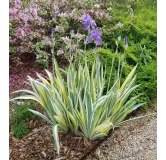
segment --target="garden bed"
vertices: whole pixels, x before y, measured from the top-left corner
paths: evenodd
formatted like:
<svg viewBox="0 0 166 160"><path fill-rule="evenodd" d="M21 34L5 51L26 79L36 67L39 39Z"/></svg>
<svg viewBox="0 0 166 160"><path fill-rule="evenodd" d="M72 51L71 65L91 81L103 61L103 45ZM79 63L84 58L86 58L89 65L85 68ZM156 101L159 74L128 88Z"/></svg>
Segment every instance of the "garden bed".
<svg viewBox="0 0 166 160"><path fill-rule="evenodd" d="M105 139L99 139L95 141L88 142L86 141L81 137L77 136L77 137L71 133L69 133L65 135L60 135L60 140L62 145L61 148L61 152L59 157L56 153L56 150L52 134L52 130L50 126L48 124L44 124L44 125L35 128L26 136L20 139L16 139L12 134L13 133L9 133L9 139L10 143L9 144L10 148L9 152L10 160L14 160L16 159L23 160L21 159L32 160L39 160L37 159L43 160L47 159L52 160L56 160L54 159L61 160L59 159L76 160L83 160L103 142L110 136L103 138Z"/></svg>
<svg viewBox="0 0 166 160"><path fill-rule="evenodd" d="M77 3L70 1L61 2L51 1L51 8L49 3L45 2L45 4L37 2L27 3L23 3L19 0L10 0L9 13L10 22L9 23L10 62L9 71L9 92L11 101L10 106L9 138L10 140L9 149L10 160L58 160L62 159L77 160L85 159L90 153L90 159L96 158L94 153L97 147L97 159L125 160L130 160L131 156L128 151L132 148L127 149L120 158L115 157L120 155L118 149L122 147L120 138L117 147L108 140L114 141L117 138L113 136L115 133L119 134L122 129L114 126L122 125L124 120L139 116L148 115L139 107L143 106L146 110L150 105L157 92L156 55L157 50L156 46L157 42L156 25L156 2L127 2L123 3L119 2L115 3L106 2L102 3L95 1L91 3L83 2ZM107 156L98 154L98 150L107 140L109 145L106 145L106 152L111 154ZM144 125L136 121L132 128L137 128L137 124ZM23 91L10 94L14 91L24 89L28 89ZM30 76L29 81L29 85L27 82L27 76ZM38 115L48 122L47 123L37 116ZM64 69L69 66L67 70L61 70L59 67ZM55 65L52 64L55 56ZM128 137L124 134L125 138L126 142ZM56 76L51 75L56 71ZM113 154L116 147L117 153ZM46 73L44 68L50 71ZM135 143L133 136L131 141ZM156 130L152 127L154 134ZM142 84L138 89L138 84ZM131 130L127 129L127 134ZM92 66L90 62L94 62ZM137 95L141 95L138 99ZM89 141L85 140L88 137ZM31 112L35 113L33 116Z"/></svg>
<svg viewBox="0 0 166 160"><path fill-rule="evenodd" d="M10 160L14 160L18 159L20 160L24 159L29 160L66 160L64 159L71 160L82 160L87 158L90 153L92 159L94 155L93 153L96 149L100 147L100 145L103 146L103 144L108 143L109 139L112 139L113 143L111 144L114 145L114 139L116 139L115 134L116 136L119 132L120 133L118 128L114 132L112 136L112 131L110 132L108 136L102 139L95 141L88 142L83 139L82 137L78 136L76 136L71 133L64 135L60 135L61 147L60 157L56 154L56 150L52 134L52 130L50 126L50 125L41 122L42 127L41 125L40 127L38 122L35 128L26 136L18 140L11 133L9 134L10 144L9 142L10 148L9 152L10 158ZM140 120L140 122L133 125L132 124L132 128L138 128L138 126L144 126L144 124L146 124L147 120L144 121ZM134 113L134 117L136 115L138 116L142 115L142 111L138 111ZM153 108L149 113L154 113L154 112ZM98 160L97 156L95 156ZM124 132L126 132L125 129ZM133 113L132 116L133 118Z"/></svg>
<svg viewBox="0 0 166 160"><path fill-rule="evenodd" d="M71 133L70 133L66 135L60 135L61 147L61 152L59 157L56 153L56 150L52 134L52 130L50 126L44 122L42 121L36 120L32 120L28 122L29 124L30 133L19 140L14 137L11 132L9 133L10 145L10 160L22 159L31 160L39 160L37 159L43 160L50 159L48 160L61 159L84 159L94 150L104 141L109 137L112 132L112 130L109 135L103 139L100 139L96 141L87 142L80 136L76 136ZM10 92L17 89L27 88L28 87L25 82L26 82L26 78L28 74L34 77L35 77L36 70L43 73L43 69L36 69L34 65L34 67L27 67L32 65L24 63L24 65L18 66L17 71L18 72L12 71L10 77L15 75L18 73L13 84L12 84L10 88ZM129 116L132 116L136 114L136 113L133 113ZM139 112L141 111L137 111L137 114Z"/></svg>
<svg viewBox="0 0 166 160"><path fill-rule="evenodd" d="M53 138L52 133L51 127L40 119L41 120L34 120L28 121L28 125L30 130L30 133L26 136L25 136L20 139L16 139L12 134L10 130L9 137L9 145L10 149L9 152L10 160L15 160L19 159L20 160L24 159L29 160L43 160L47 159L52 160L57 158L58 159L80 159L84 157L96 146L101 142L100 140L91 142L88 142L84 141L82 137L77 137L71 133L70 133L66 135L60 135L60 140L62 143L60 156L56 155L56 150ZM40 69L42 68L38 68L33 63L32 65L30 61L29 62L25 62L17 66L12 70L10 70L10 85L9 89L10 93L11 93L16 90L24 88L28 88L28 85L24 82L26 82L27 75L29 75L35 78L36 76L36 72L39 72L44 74L44 70ZM11 111L12 107L10 104L10 109ZM10 125L11 127L11 123L10 121Z"/></svg>

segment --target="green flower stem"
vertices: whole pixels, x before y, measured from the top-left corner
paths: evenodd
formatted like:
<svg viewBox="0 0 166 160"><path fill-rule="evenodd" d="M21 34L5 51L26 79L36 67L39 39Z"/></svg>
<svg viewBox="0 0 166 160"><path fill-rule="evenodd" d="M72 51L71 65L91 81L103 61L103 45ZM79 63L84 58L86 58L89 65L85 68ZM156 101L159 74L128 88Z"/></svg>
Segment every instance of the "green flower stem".
<svg viewBox="0 0 166 160"><path fill-rule="evenodd" d="M70 40L69 48L70 48L69 52L70 56L70 63L72 63L73 57L71 51L71 42Z"/></svg>
<svg viewBox="0 0 166 160"><path fill-rule="evenodd" d="M87 41L90 34L90 27L88 30L88 36L85 38L84 43L84 49L86 52Z"/></svg>
<svg viewBox="0 0 166 160"><path fill-rule="evenodd" d="M55 56L54 58L55 51L54 53L55 42L55 38L52 38L52 47L51 51L52 55L52 72L54 76L54 62Z"/></svg>

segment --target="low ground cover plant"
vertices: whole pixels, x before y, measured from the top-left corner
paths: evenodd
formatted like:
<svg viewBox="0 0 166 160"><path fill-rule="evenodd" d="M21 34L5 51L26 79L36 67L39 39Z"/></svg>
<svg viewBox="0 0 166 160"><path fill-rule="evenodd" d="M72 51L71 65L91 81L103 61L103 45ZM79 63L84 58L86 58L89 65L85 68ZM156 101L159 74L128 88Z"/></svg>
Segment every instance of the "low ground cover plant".
<svg viewBox="0 0 166 160"><path fill-rule="evenodd" d="M73 56L70 44L69 46L69 66L64 70L59 67L55 59L53 60L54 68L54 72L52 73L46 70L48 76L47 78L37 73L39 80L28 77L29 83L33 90L19 90L14 93L24 92L27 95L20 96L12 99L12 100L25 99L33 100L39 103L45 111L46 115L34 110L29 109L31 112L41 117L52 126L53 134L58 155L60 152L60 143L58 137L58 133L60 132L65 134L71 131L76 135L83 136L87 140L94 140L106 136L110 130L125 123L142 117L126 120L126 116L133 111L145 103L135 103L139 96L129 97L131 94L139 85L135 85L136 78L135 73L137 66L133 67L127 77L122 81L122 75L124 64L124 62L119 59L118 64L114 63L114 59L109 59L112 61L112 65L109 76L106 78L107 66L103 64L98 55L97 48L102 45L102 40L101 35L94 20L87 13L84 17L83 27L85 31L87 30L89 34L86 36L85 45L92 43L97 47L94 50L95 60L92 66L89 66L85 56L83 63L79 63L79 60ZM118 66L118 69L114 68L114 64Z"/></svg>
<svg viewBox="0 0 166 160"><path fill-rule="evenodd" d="M30 132L29 129L28 122L29 120L33 120L38 118L37 116L30 113L28 109L28 108L31 109L36 109L36 105L34 103L27 101L23 101L25 102L13 102L12 105L12 110L10 112L10 124L11 122L10 128L12 133L16 138L20 138L26 135Z"/></svg>

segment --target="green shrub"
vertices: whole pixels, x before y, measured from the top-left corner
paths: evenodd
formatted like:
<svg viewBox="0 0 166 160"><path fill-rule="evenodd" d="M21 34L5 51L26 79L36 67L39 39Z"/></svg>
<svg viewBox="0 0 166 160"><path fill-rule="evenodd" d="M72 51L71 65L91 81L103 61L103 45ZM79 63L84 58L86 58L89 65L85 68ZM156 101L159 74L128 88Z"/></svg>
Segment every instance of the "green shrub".
<svg viewBox="0 0 166 160"><path fill-rule="evenodd" d="M139 94L137 93L141 93L141 96L136 100L139 102L148 102L143 106L145 110L156 96L157 92L157 62L154 58L150 59L149 59L145 57L146 59L147 64L145 64L141 56L140 57L136 57L134 53L131 52L136 51L132 48L128 47L125 54L125 64L123 69L122 80L123 81L124 79L129 73L133 67L134 66L137 64L138 64L137 71L136 70L137 78L136 84L141 84L141 86L134 91L132 95L132 96L137 95ZM117 69L118 67L118 63L119 57L121 60L121 55L123 55L119 53L117 54L112 53L112 51L108 49L100 48L98 50L98 54L103 64L107 65L107 69L106 73L107 73L106 77L109 77L112 61L109 59L114 58L115 58L115 62L116 62L114 67ZM85 54L88 60L89 65L92 66L92 63L95 58L93 51L94 50L88 50ZM137 48L137 49L138 50L140 47ZM79 58L82 59L82 57Z"/></svg>
<svg viewBox="0 0 166 160"><path fill-rule="evenodd" d="M99 54L104 64L108 64L107 65L108 70L111 66L110 58L115 57L114 52L117 46L115 41L117 41L117 37L121 36L122 38L118 42L118 55L117 56L124 52L124 46L123 37L127 36L128 42L128 47L125 53L125 65L123 75L124 78L128 74L132 67L138 64L137 72L137 84L142 84L136 91L138 92L134 94L142 92L142 96L139 99L140 103L141 101L147 102L146 107L151 103L153 98L157 96L157 40L157 5L156 0L149 0L145 1L141 0L129 1L125 0L121 1L119 0L115 0L111 8L110 13L112 16L112 21L106 21L102 23L102 29L103 46L99 50ZM115 30L111 29L119 22L123 23L123 27ZM90 61L93 59L92 54L90 49L87 53L88 61ZM109 74L109 72L106 73Z"/></svg>
<svg viewBox="0 0 166 160"><path fill-rule="evenodd" d="M17 138L20 138L24 136L28 135L29 131L27 123L25 121L22 121L14 123L11 127L11 131L13 135Z"/></svg>

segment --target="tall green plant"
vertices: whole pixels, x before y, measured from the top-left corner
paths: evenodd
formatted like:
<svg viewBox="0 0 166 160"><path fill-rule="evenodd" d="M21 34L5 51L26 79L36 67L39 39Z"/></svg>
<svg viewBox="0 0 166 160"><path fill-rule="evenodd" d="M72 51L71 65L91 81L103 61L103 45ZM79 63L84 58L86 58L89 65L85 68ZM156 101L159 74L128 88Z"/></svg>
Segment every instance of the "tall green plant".
<svg viewBox="0 0 166 160"><path fill-rule="evenodd" d="M105 74L106 76L106 69L99 60L96 60L93 65L91 70L87 63L80 65L77 70L75 63L71 63L66 71L59 68L57 63L55 60L55 75L46 70L48 77L47 79L38 74L40 81L38 81L30 77L28 77L31 86L33 91L29 90L19 90L14 93L23 92L27 93L27 95L20 96L13 99L13 100L20 99L31 99L37 101L42 106L46 113L48 117L36 111L29 109L33 113L41 117L53 126L53 133L57 149L57 153L59 154L60 148L58 137L58 132L67 133L70 129L76 134L81 134L85 139L93 140L101 137L106 136L109 130L126 122L125 120L126 116L134 110L143 105L145 103L138 104L134 101L138 98L138 96L128 99L129 95L139 86L134 84L136 77L134 74L136 67L134 67L121 86L120 81L120 76L119 71L116 72L114 81L113 85L112 85L105 94L104 92L106 81ZM65 76L62 76L62 71Z"/></svg>

